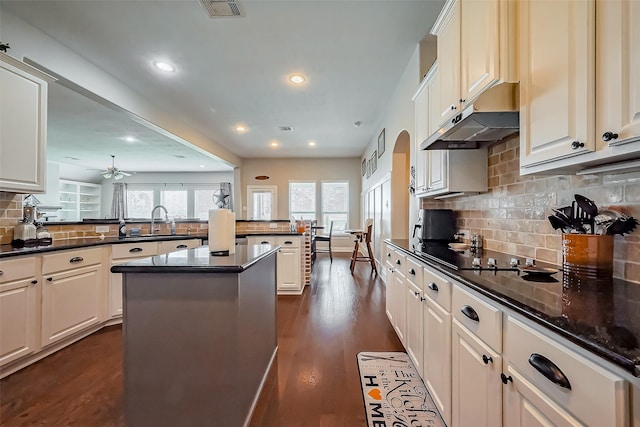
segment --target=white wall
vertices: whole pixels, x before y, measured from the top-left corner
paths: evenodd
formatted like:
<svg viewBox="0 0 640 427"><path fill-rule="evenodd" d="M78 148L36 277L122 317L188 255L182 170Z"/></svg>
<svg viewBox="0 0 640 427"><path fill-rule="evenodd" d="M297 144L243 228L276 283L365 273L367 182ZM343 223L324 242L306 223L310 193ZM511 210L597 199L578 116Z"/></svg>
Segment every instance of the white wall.
<svg viewBox="0 0 640 427"><path fill-rule="evenodd" d="M302 159L288 158L280 159L244 159L241 173L243 214L241 218L246 218L246 185L276 185L278 197L278 219L289 219L288 192L289 181L316 181L318 186L322 180L349 180L350 201L349 206L350 213L349 222L349 227L358 227L360 222L360 197L361 187L360 160L356 158L308 158ZM267 180L261 181L254 178L259 175L265 175L271 177ZM317 200L318 205L321 200Z"/></svg>
<svg viewBox="0 0 640 427"><path fill-rule="evenodd" d="M197 130L187 117L179 117L174 113L164 110L156 104L148 101L140 94L60 43L6 10L0 7L0 28L2 28L2 41L11 43L10 55L20 59L28 58L82 87L173 134L186 143L204 150L232 165L241 166L241 158L231 152L218 142L212 140Z"/></svg>
<svg viewBox="0 0 640 427"><path fill-rule="evenodd" d="M209 172L181 173L137 173L129 177L116 181L110 179L102 181L102 217L109 217L113 196L113 182L120 182L133 184L140 183L148 183L171 184L182 183L186 184L232 182L232 191L235 191L234 186L234 172ZM236 201L234 197L234 209L237 209Z"/></svg>
<svg viewBox="0 0 640 427"><path fill-rule="evenodd" d="M411 156L411 165L415 165L414 137L415 133L415 122L414 105L412 98L418 87L420 49L417 45L414 53L409 61L401 78L392 96L389 100L387 108L378 126L381 131L385 127L386 141L386 147L382 157L378 158L377 171L368 179L362 176L362 185L363 191L381 180L384 176L392 171L392 155L396 140L404 129L410 134ZM416 222L420 201L412 196L409 200L409 227ZM377 148L378 140L378 133L372 137L370 143L364 153L363 157L368 159ZM401 191L407 191L406 187ZM407 235L411 231L407 229ZM430 29L426 27L425 32Z"/></svg>

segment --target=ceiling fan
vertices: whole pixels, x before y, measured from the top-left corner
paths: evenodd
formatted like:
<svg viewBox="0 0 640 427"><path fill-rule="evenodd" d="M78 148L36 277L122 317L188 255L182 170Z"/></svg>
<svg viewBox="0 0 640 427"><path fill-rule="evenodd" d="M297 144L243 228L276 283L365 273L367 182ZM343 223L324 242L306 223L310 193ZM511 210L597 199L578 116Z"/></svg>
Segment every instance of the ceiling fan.
<svg viewBox="0 0 640 427"><path fill-rule="evenodd" d="M131 173L126 172L122 171L115 167L115 155L111 155L112 159L112 166L108 167L107 168L107 169L101 172L102 176L106 179L114 178L116 180L122 179L125 176L131 176Z"/></svg>

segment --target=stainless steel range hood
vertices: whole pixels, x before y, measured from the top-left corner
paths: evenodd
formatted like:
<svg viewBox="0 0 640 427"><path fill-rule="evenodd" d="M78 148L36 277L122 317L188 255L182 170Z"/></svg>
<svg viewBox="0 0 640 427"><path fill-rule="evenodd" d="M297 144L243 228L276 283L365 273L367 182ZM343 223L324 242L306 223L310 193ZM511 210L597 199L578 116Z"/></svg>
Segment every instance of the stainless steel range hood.
<svg viewBox="0 0 640 427"><path fill-rule="evenodd" d="M519 132L519 83L502 83L488 89L471 104L466 107L462 112L455 116L420 145L420 150L467 149L476 149L505 138Z"/></svg>

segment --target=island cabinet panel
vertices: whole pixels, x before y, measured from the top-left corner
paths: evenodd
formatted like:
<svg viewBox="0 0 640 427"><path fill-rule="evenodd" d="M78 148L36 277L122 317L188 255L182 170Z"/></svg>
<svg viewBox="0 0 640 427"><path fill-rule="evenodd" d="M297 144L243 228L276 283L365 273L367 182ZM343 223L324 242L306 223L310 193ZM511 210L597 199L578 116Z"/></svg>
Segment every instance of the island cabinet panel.
<svg viewBox="0 0 640 427"><path fill-rule="evenodd" d="M104 273L102 265L103 252L102 248L68 251L42 256L42 271L43 277L42 300L42 328L41 345L45 346L61 340L100 322L102 310L103 277Z"/></svg>
<svg viewBox="0 0 640 427"><path fill-rule="evenodd" d="M111 252L111 266L145 258L165 252L159 252L159 247L164 244L169 243L173 245L175 241L170 242L152 242L132 243L112 245ZM122 273L109 273L108 306L108 312L110 317L121 317L123 310L122 283ZM165 246L161 249L167 249ZM169 248L166 252L170 252Z"/></svg>
<svg viewBox="0 0 640 427"><path fill-rule="evenodd" d="M39 294L39 282L36 277L36 257L28 257L13 260L3 261L0 265L0 366L4 365L38 350L39 346L37 335L37 313Z"/></svg>
<svg viewBox="0 0 640 427"><path fill-rule="evenodd" d="M125 413L126 424L138 427L160 427L165 426L200 427L205 425L242 426L249 418L262 384L276 351L276 291L275 287L276 267L276 253L272 253L240 272L232 269L228 272L171 272L171 268L159 273L141 272L124 272L124 362L123 366Z"/></svg>

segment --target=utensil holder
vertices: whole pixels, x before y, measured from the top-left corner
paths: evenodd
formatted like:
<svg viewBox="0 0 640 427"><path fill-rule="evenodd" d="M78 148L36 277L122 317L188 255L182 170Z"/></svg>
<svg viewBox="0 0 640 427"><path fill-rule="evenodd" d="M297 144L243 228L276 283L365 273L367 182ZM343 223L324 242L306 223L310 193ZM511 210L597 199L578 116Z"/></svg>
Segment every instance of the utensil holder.
<svg viewBox="0 0 640 427"><path fill-rule="evenodd" d="M614 236L610 235L576 234L563 234L562 246L563 260L563 286L576 289L595 290L601 287L612 283L613 267L613 254Z"/></svg>

